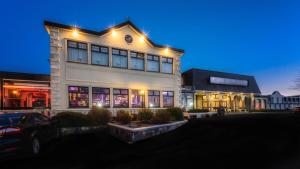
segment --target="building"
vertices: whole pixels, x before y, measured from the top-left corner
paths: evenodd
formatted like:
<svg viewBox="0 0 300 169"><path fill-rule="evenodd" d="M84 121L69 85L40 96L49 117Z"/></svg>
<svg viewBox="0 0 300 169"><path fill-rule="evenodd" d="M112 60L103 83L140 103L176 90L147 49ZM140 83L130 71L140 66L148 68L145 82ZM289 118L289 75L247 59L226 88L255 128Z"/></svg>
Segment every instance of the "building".
<svg viewBox="0 0 300 169"><path fill-rule="evenodd" d="M50 76L45 74L32 74L28 73L6 72L0 72L0 103L1 110L12 111L20 110L33 111L43 111L51 107L50 96Z"/></svg>
<svg viewBox="0 0 300 169"><path fill-rule="evenodd" d="M259 88L254 77L252 76L242 75L222 72L199 69L190 69L182 74L183 83L182 92L182 100L183 106L187 109L207 109L211 111L216 111L220 107L224 107L227 112L235 111L234 112L248 111L254 108L254 96L261 93Z"/></svg>
<svg viewBox="0 0 300 169"><path fill-rule="evenodd" d="M184 54L184 50L156 44L152 41L130 21L127 21L105 30L101 31L89 30L53 22L45 21L44 25L50 37L50 57L51 79L51 108L53 112L58 112L67 110L78 111L87 111L93 106L105 107L114 111L120 108L134 111L140 108L156 108L175 107L180 106L181 85L180 62L180 57Z"/></svg>
<svg viewBox="0 0 300 169"><path fill-rule="evenodd" d="M291 108L296 107L300 106L300 95L290 96L286 96L282 95L279 91L274 91L271 95L257 96L255 96L255 109L258 110L266 110L264 109L271 110L280 110L293 109Z"/></svg>

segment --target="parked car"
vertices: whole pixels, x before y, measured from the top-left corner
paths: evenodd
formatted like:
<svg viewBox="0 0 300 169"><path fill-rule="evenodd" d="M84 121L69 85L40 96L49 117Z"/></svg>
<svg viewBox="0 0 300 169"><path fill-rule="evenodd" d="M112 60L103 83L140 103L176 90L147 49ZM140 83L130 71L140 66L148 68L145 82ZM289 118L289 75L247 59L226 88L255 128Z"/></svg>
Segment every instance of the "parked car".
<svg viewBox="0 0 300 169"><path fill-rule="evenodd" d="M24 153L28 154L37 155L41 152L41 148L52 139L58 136L57 131L56 124L47 117L39 113L2 113L0 116L0 156L5 156L13 154Z"/></svg>
<svg viewBox="0 0 300 169"><path fill-rule="evenodd" d="M298 113L300 113L300 107L294 107L293 110L293 112Z"/></svg>

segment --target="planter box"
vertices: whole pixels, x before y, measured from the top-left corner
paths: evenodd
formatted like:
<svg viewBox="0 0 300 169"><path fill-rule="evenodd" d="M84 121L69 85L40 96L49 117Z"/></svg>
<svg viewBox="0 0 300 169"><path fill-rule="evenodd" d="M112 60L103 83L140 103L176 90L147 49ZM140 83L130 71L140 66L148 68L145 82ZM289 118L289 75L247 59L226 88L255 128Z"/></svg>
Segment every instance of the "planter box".
<svg viewBox="0 0 300 169"><path fill-rule="evenodd" d="M151 137L168 132L173 130L181 126L187 122L186 120L182 121L179 121L166 124L155 125L151 126L134 128L129 127L122 125L112 123L108 123L109 131L110 134L115 137L121 140L130 144L134 143L138 141L144 140Z"/></svg>
<svg viewBox="0 0 300 169"><path fill-rule="evenodd" d="M218 114L217 112L202 112L200 113L188 113L189 120L190 119L197 119L202 118L211 117Z"/></svg>
<svg viewBox="0 0 300 169"><path fill-rule="evenodd" d="M68 127L60 128L59 132L59 136L64 137L62 136L74 135L90 133L95 131L104 129L107 127L103 126L84 126L82 127Z"/></svg>

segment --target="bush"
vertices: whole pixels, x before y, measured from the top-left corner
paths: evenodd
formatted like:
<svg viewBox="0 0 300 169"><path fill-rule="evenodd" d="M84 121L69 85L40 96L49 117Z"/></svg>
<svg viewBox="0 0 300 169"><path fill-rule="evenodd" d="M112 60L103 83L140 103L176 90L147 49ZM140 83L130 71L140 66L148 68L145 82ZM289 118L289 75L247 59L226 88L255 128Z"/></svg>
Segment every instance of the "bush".
<svg viewBox="0 0 300 169"><path fill-rule="evenodd" d="M116 121L121 123L122 124L129 124L131 121L131 117L128 111L122 110L118 110L117 113Z"/></svg>
<svg viewBox="0 0 300 169"><path fill-rule="evenodd" d="M293 111L289 109L277 110L267 109L264 109L260 110L250 110L250 112L291 112Z"/></svg>
<svg viewBox="0 0 300 169"><path fill-rule="evenodd" d="M90 120L92 119L87 117L89 116L76 112L63 112L58 114L52 118L52 120L56 121L60 128L61 127L76 127L89 126L93 126L98 125L94 122L96 121Z"/></svg>
<svg viewBox="0 0 300 169"><path fill-rule="evenodd" d="M156 111L155 116L154 116L152 121L154 122L152 123L167 123L171 121L171 114L168 110L167 112L166 109L160 109Z"/></svg>
<svg viewBox="0 0 300 169"><path fill-rule="evenodd" d="M210 111L207 109L192 109L187 112L192 113L205 113Z"/></svg>
<svg viewBox="0 0 300 169"><path fill-rule="evenodd" d="M180 121L184 119L183 112L181 108L175 107L173 108L169 108L165 111L167 111L171 113L171 120L176 121Z"/></svg>
<svg viewBox="0 0 300 169"><path fill-rule="evenodd" d="M104 125L108 123L111 119L111 113L108 109L96 107L91 107L93 108L89 111L88 115L90 119L91 117L91 121L92 119L96 124L100 125Z"/></svg>
<svg viewBox="0 0 300 169"><path fill-rule="evenodd" d="M139 109L138 116L138 120L144 122L150 122L152 120L153 116L154 116L152 111L149 109L141 109L140 111Z"/></svg>

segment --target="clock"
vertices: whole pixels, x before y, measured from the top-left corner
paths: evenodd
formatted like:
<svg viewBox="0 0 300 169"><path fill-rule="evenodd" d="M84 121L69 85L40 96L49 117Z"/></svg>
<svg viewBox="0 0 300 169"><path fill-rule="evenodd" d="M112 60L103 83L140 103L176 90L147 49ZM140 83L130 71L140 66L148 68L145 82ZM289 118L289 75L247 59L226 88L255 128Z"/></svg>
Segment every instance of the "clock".
<svg viewBox="0 0 300 169"><path fill-rule="evenodd" d="M133 42L133 39L131 35L125 35L125 41L130 44L131 43Z"/></svg>

